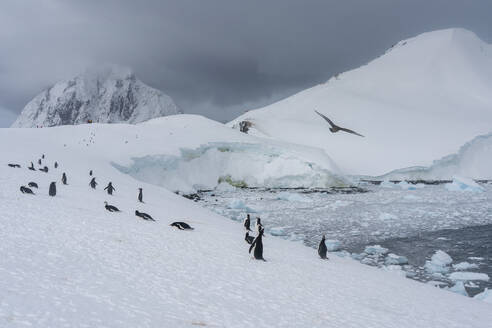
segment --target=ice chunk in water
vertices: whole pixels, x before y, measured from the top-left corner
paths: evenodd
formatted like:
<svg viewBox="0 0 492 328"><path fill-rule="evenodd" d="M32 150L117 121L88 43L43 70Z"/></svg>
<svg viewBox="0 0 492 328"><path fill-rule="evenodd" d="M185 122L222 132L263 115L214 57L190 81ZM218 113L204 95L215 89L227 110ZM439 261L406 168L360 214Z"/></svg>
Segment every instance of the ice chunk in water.
<svg viewBox="0 0 492 328"><path fill-rule="evenodd" d="M372 245L370 246L366 246L364 250L365 253L372 255L383 255L387 253L388 251L388 249L383 247L379 245Z"/></svg>
<svg viewBox="0 0 492 328"><path fill-rule="evenodd" d="M474 263L470 263L465 261L466 262L461 262L457 264L454 264L453 267L456 270L462 271L463 270L473 269L478 268L478 265Z"/></svg>
<svg viewBox="0 0 492 328"><path fill-rule="evenodd" d="M446 189L450 191L458 191L477 192L481 192L485 189L478 184L473 180L474 179L469 178L454 176L453 178L453 182L450 184L446 184Z"/></svg>
<svg viewBox="0 0 492 328"><path fill-rule="evenodd" d="M388 254L385 260L385 265L403 265L408 263L408 259L404 256L401 256L391 253L389 254Z"/></svg>
<svg viewBox="0 0 492 328"><path fill-rule="evenodd" d="M445 288L448 290L452 292L460 294L466 296L468 296L468 294L465 287L463 282L461 281L457 281L456 284L451 287Z"/></svg>
<svg viewBox="0 0 492 328"><path fill-rule="evenodd" d="M488 275L484 273L470 272L454 272L449 275L449 279L450 279L454 281L464 281L475 280L486 281L490 280Z"/></svg>
<svg viewBox="0 0 492 328"><path fill-rule="evenodd" d="M331 252L339 251L341 249L341 245L340 241L336 240L325 240L325 243L327 247L327 250Z"/></svg>
<svg viewBox="0 0 492 328"><path fill-rule="evenodd" d="M427 272L434 273L445 273L449 272L449 266L452 262L453 260L448 254L441 250L437 250L433 256L432 256L430 261L426 261L424 267Z"/></svg>

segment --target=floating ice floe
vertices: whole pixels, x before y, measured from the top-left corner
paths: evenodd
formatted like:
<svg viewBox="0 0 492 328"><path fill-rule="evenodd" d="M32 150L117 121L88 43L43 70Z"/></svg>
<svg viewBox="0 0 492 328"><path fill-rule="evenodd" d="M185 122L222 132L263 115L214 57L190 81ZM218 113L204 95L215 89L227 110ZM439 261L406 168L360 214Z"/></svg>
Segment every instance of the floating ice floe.
<svg viewBox="0 0 492 328"><path fill-rule="evenodd" d="M485 281L489 281L489 277L488 275L484 273L470 272L454 272L449 275L449 279L453 281L470 281L474 280Z"/></svg>
<svg viewBox="0 0 492 328"><path fill-rule="evenodd" d="M488 288L484 288L486 289L481 293L478 294L473 297L476 299L481 300L485 302L490 303L492 304L492 290L489 290Z"/></svg>
<svg viewBox="0 0 492 328"><path fill-rule="evenodd" d="M269 232L272 236L285 236L286 234L284 227L274 227L270 229Z"/></svg>
<svg viewBox="0 0 492 328"><path fill-rule="evenodd" d="M405 256L401 256L391 253L387 255L387 256L385 259L385 265L401 265L408 264L408 260Z"/></svg>
<svg viewBox="0 0 492 328"><path fill-rule="evenodd" d="M470 263L465 261L466 262L462 262L453 265L453 269L460 271L471 269L475 269L478 268L478 265L474 263Z"/></svg>
<svg viewBox="0 0 492 328"><path fill-rule="evenodd" d="M279 200L291 201L304 202L311 202L311 200L309 198L297 193L285 192L279 192L278 194L277 192L276 198Z"/></svg>
<svg viewBox="0 0 492 328"><path fill-rule="evenodd" d="M341 249L341 245L340 241L336 240L325 240L325 244L327 248L328 251L333 252L339 251Z"/></svg>
<svg viewBox="0 0 492 328"><path fill-rule="evenodd" d="M467 292L464 284L463 281L458 281L451 287L444 288L447 290L458 294L460 294L465 296L469 296Z"/></svg>
<svg viewBox="0 0 492 328"><path fill-rule="evenodd" d="M449 267L453 260L452 259L448 254L441 250L439 250L435 252L435 253L431 258L431 260L426 262L424 266L425 270L430 273L445 273L449 272L450 267Z"/></svg>
<svg viewBox="0 0 492 328"><path fill-rule="evenodd" d="M485 189L478 184L472 179L463 177L455 176L453 178L453 182L450 184L446 184L446 189L450 191L456 191L477 192L483 192L484 190Z"/></svg>
<svg viewBox="0 0 492 328"><path fill-rule="evenodd" d="M383 247L379 245L372 245L370 246L366 246L364 250L364 253L372 255L383 255L387 253L388 251L388 249Z"/></svg>

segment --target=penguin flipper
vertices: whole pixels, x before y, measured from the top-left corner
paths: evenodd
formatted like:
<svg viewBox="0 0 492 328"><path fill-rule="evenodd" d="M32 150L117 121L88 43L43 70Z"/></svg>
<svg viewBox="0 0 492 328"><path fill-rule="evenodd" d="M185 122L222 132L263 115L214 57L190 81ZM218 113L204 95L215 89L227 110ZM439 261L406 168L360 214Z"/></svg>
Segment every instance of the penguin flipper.
<svg viewBox="0 0 492 328"><path fill-rule="evenodd" d="M252 250L256 244L256 237L251 244L250 249L249 247L249 252L250 254Z"/></svg>

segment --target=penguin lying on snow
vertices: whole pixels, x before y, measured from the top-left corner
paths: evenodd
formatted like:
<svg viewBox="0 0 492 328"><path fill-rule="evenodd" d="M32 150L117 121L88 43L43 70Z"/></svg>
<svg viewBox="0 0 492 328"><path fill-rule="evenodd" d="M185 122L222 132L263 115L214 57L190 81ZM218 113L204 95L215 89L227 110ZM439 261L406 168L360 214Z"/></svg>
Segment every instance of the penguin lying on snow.
<svg viewBox="0 0 492 328"><path fill-rule="evenodd" d="M14 168L19 168L22 167L18 164L9 163L8 166Z"/></svg>
<svg viewBox="0 0 492 328"><path fill-rule="evenodd" d="M325 242L325 235L323 235L320 243L318 249L318 253L321 259L328 259L327 255L327 248Z"/></svg>
<svg viewBox="0 0 492 328"><path fill-rule="evenodd" d="M135 215L145 220L150 221L156 221L148 214L143 212L139 212L137 209L135 212Z"/></svg>
<svg viewBox="0 0 492 328"><path fill-rule="evenodd" d="M253 250L253 255L256 260L261 260L266 261L263 257L263 247L262 238L264 233L264 229L260 229L258 235L253 241L249 249L249 251L250 255Z"/></svg>
<svg viewBox="0 0 492 328"><path fill-rule="evenodd" d="M251 245L253 243L254 239L254 237L253 236L249 236L249 232L247 231L245 235L245 240L247 243Z"/></svg>
<svg viewBox="0 0 492 328"><path fill-rule="evenodd" d="M169 225L172 226L176 227L180 230L192 230L195 229L191 227L191 226L184 222L173 222L173 223Z"/></svg>
<svg viewBox="0 0 492 328"><path fill-rule="evenodd" d="M34 196L34 193L30 188L23 186L22 187L21 185L20 190L22 193L33 194Z"/></svg>
<svg viewBox="0 0 492 328"><path fill-rule="evenodd" d="M112 205L108 205L108 204L105 200L104 205L105 203L105 209L109 211L110 212L120 212L120 210L116 207Z"/></svg>
<svg viewBox="0 0 492 328"><path fill-rule="evenodd" d="M38 187L37 183L33 182L29 182L28 185L29 187L38 188Z"/></svg>
<svg viewBox="0 0 492 328"><path fill-rule="evenodd" d="M39 169L39 171L42 171L46 173L48 172L48 168L49 167L45 166L44 167Z"/></svg>

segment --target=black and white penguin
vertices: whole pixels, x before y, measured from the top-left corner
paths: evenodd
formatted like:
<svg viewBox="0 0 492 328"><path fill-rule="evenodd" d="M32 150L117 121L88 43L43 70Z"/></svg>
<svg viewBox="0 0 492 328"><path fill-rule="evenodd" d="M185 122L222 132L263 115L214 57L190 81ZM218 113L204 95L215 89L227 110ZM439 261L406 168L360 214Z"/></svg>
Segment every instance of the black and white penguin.
<svg viewBox="0 0 492 328"><path fill-rule="evenodd" d="M110 195L112 195L113 191L115 191L115 189L112 184L112 182L109 182L107 186L103 189L108 191L106 192Z"/></svg>
<svg viewBox="0 0 492 328"><path fill-rule="evenodd" d="M33 194L34 196L34 193L30 188L23 186L22 187L21 185L20 190L22 193Z"/></svg>
<svg viewBox="0 0 492 328"><path fill-rule="evenodd" d="M38 164L41 165L42 163L41 159L38 159Z"/></svg>
<svg viewBox="0 0 492 328"><path fill-rule="evenodd" d="M56 196L56 184L55 182L51 182L49 188L49 196L53 196L52 197Z"/></svg>
<svg viewBox="0 0 492 328"><path fill-rule="evenodd" d="M41 158L44 159L45 157L45 155L43 153Z"/></svg>
<svg viewBox="0 0 492 328"><path fill-rule="evenodd" d="M48 172L48 168L49 167L45 166L44 167L39 169L39 171L42 171L46 173Z"/></svg>
<svg viewBox="0 0 492 328"><path fill-rule="evenodd" d="M58 169L58 164L55 160L54 165L55 170L57 167Z"/></svg>
<svg viewBox="0 0 492 328"><path fill-rule="evenodd" d="M109 205L105 200L104 205L105 203L105 209L109 211L110 212L120 212L120 210L116 207L112 205Z"/></svg>
<svg viewBox="0 0 492 328"><path fill-rule="evenodd" d="M9 163L8 166L14 168L19 168L22 167L18 164L15 164Z"/></svg>
<svg viewBox="0 0 492 328"><path fill-rule="evenodd" d="M173 222L170 226L176 227L180 230L192 230L195 229L191 227L191 226L184 222Z"/></svg>
<svg viewBox="0 0 492 328"><path fill-rule="evenodd" d="M28 185L29 187L38 188L38 184L34 182L29 182Z"/></svg>
<svg viewBox="0 0 492 328"><path fill-rule="evenodd" d="M91 169L89 172L90 177L91 176L93 175L93 171Z"/></svg>
<svg viewBox="0 0 492 328"><path fill-rule="evenodd" d="M35 171L36 169L34 167L33 162L31 162L29 167L27 168L30 170Z"/></svg>
<svg viewBox="0 0 492 328"><path fill-rule="evenodd" d="M327 247L325 243L325 235L323 235L319 245L318 248L318 253L321 259L328 259L327 254Z"/></svg>
<svg viewBox="0 0 492 328"><path fill-rule="evenodd" d="M264 229L264 228L261 222L261 218L259 217L256 218L255 229L258 234L260 230Z"/></svg>
<svg viewBox="0 0 492 328"><path fill-rule="evenodd" d="M256 260L261 260L266 261L263 257L263 245L262 240L264 232L264 228L260 228L259 233L258 231L258 236L254 238L249 249L249 251L250 255L253 250L253 255Z"/></svg>
<svg viewBox="0 0 492 328"><path fill-rule="evenodd" d="M143 204L143 195L142 188L138 188L139 192L138 197L139 202L142 202Z"/></svg>
<svg viewBox="0 0 492 328"><path fill-rule="evenodd" d="M139 212L137 209L135 212L135 215L145 220L152 221L156 221L148 214L143 212Z"/></svg>
<svg viewBox="0 0 492 328"><path fill-rule="evenodd" d="M243 224L246 230L247 231L251 231L250 224L251 224L250 219L250 214L247 214L247 215L246 219L245 219Z"/></svg>
<svg viewBox="0 0 492 328"><path fill-rule="evenodd" d="M90 185L92 189L96 189L97 183L95 180L97 178L93 177L90 182L89 185Z"/></svg>
<svg viewBox="0 0 492 328"><path fill-rule="evenodd" d="M249 244L251 245L254 240L254 237L253 236L249 236L249 232L247 231L245 235L245 241Z"/></svg>
<svg viewBox="0 0 492 328"><path fill-rule="evenodd" d="M63 172L62 177L61 179L63 184L66 185L67 185L67 177L65 172Z"/></svg>

